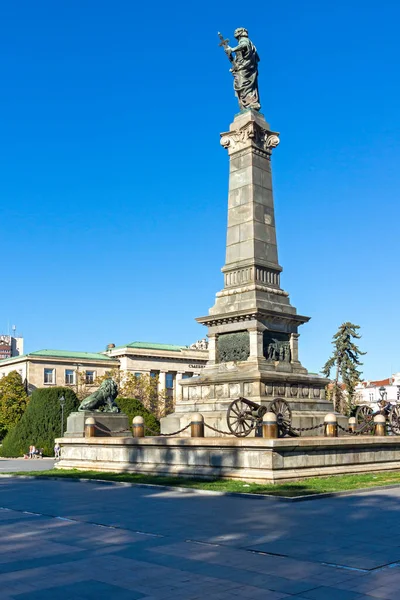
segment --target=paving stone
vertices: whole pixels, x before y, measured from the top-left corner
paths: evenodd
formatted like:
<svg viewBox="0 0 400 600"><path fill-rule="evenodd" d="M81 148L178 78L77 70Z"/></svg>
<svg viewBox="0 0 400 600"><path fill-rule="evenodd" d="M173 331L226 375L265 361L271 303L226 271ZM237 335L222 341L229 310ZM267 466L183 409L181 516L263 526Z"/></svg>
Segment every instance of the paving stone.
<svg viewBox="0 0 400 600"><path fill-rule="evenodd" d="M364 600L374 598L400 600L400 568L396 567L366 573L323 565L322 561L339 564L343 560L370 566L396 558L400 551L400 524L397 519L400 490L389 490L347 497L292 504L169 492L146 488L129 488L62 481L0 480L1 503L10 511L0 510L1 537L0 544L0 600L71 600L133 599L156 600L224 600L228 598L319 600ZM288 554L286 558L248 551L249 546L266 553L279 549ZM33 507L45 516L34 517L23 512ZM58 520L56 515L73 521Z"/></svg>

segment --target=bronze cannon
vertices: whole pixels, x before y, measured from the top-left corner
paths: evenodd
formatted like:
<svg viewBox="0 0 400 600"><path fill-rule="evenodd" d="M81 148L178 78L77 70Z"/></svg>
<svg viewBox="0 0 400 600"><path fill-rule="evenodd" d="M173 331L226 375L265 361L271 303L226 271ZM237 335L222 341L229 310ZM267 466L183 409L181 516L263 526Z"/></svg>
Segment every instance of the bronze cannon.
<svg viewBox="0 0 400 600"><path fill-rule="evenodd" d="M288 435L296 438L299 434L292 428L292 413L289 405L283 398L276 398L268 404L261 405L242 397L231 401L227 411L227 424L231 433L237 437L246 437L254 430L256 430L262 426L263 417L267 412L271 412L275 414L277 418L278 432L279 438Z"/></svg>

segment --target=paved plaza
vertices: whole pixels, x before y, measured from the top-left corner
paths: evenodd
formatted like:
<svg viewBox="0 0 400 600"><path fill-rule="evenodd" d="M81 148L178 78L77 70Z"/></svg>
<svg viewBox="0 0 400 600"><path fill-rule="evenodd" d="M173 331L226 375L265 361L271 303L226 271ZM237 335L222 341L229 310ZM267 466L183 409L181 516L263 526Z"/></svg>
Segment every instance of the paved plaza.
<svg viewBox="0 0 400 600"><path fill-rule="evenodd" d="M0 478L0 600L78 600L193 599L222 600L235 598L317 600L364 600L373 598L400 599L400 490L385 490L348 496L292 503L266 499L251 499L202 493L172 491L160 488L127 486L89 482Z"/></svg>
<svg viewBox="0 0 400 600"><path fill-rule="evenodd" d="M54 458L46 458L40 459L25 459L21 458L13 459L0 458L0 473L18 472L39 471L49 470L53 468L55 463Z"/></svg>

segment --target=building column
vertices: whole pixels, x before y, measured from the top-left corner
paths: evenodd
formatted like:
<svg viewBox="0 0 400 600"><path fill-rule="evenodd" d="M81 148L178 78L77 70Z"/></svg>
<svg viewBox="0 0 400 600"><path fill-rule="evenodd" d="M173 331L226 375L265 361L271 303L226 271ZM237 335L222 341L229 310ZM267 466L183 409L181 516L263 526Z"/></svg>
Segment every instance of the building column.
<svg viewBox="0 0 400 600"><path fill-rule="evenodd" d="M174 403L175 405L182 400L182 388L180 384L180 383L183 378L183 373L181 372L177 372L176 375L175 379L174 392Z"/></svg>
<svg viewBox="0 0 400 600"><path fill-rule="evenodd" d="M206 364L212 365L216 364L217 360L216 354L217 350L217 340L218 334L210 334L209 332L208 337L208 346L209 356L208 363Z"/></svg>
<svg viewBox="0 0 400 600"><path fill-rule="evenodd" d="M166 372L162 372L160 371L158 379L158 391L160 392L164 392L166 388Z"/></svg>
<svg viewBox="0 0 400 600"><path fill-rule="evenodd" d="M298 339L300 334L296 333L292 333L290 336L290 342L291 362L294 363L299 363L298 348Z"/></svg>
<svg viewBox="0 0 400 600"><path fill-rule="evenodd" d="M263 332L255 328L253 329L249 329L249 333L250 353L249 359L259 359L263 357Z"/></svg>

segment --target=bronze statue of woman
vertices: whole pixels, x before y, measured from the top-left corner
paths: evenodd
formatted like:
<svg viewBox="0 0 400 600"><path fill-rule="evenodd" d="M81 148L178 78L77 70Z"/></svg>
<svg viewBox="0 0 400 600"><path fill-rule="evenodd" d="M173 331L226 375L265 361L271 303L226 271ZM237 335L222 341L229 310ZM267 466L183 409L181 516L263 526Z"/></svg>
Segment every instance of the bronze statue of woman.
<svg viewBox="0 0 400 600"><path fill-rule="evenodd" d="M240 109L242 110L250 108L259 111L261 107L259 98L258 85L258 67L259 57L256 48L249 38L247 29L243 28L239 28L235 30L234 35L238 41L238 45L233 48L225 44L225 50L233 65L231 71L234 77L234 89L239 102ZM234 52L234 57L231 56Z"/></svg>

